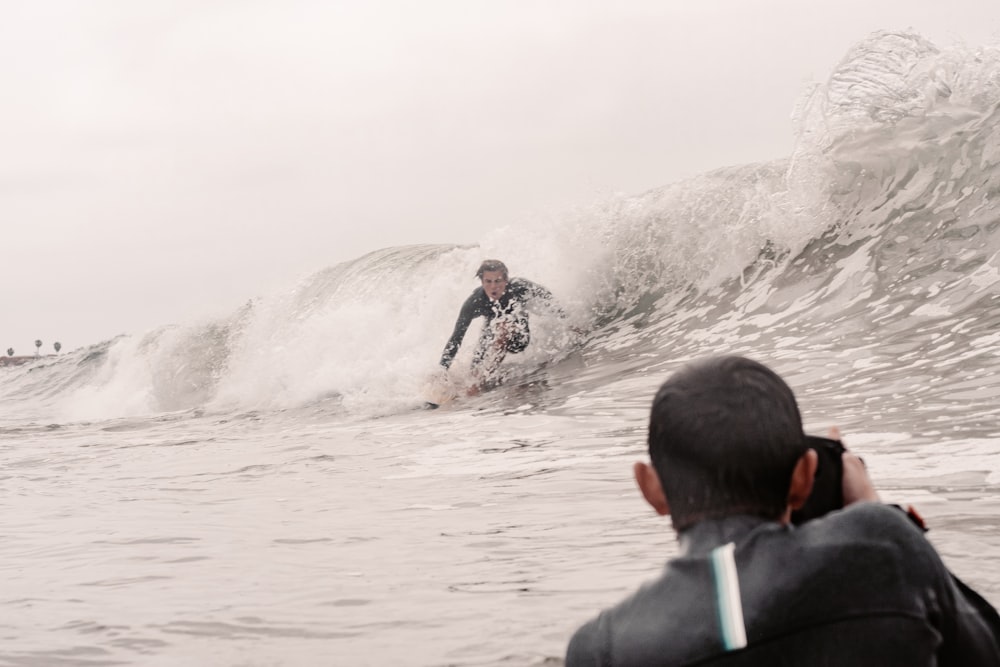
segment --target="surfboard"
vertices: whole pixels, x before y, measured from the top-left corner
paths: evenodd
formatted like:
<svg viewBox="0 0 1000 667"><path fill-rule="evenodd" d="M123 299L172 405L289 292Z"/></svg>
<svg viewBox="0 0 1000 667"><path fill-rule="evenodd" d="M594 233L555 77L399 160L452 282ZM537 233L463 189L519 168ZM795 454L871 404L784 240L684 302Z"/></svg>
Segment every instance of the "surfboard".
<svg viewBox="0 0 1000 667"><path fill-rule="evenodd" d="M476 384L465 384L445 371L436 374L427 380L420 393L423 409L436 409L453 403L460 398L473 398L504 388L514 395L526 391L543 389L548 386L548 372L551 367L571 363L580 363L582 359L579 345L574 345L565 354L536 365L511 368L502 367L496 368L490 373L485 373L486 379L482 379ZM473 378L458 373L458 378L464 378L466 383L471 382Z"/></svg>
<svg viewBox="0 0 1000 667"><path fill-rule="evenodd" d="M426 383L421 392L424 409L436 409L453 401L458 395L458 389L453 381L446 375L442 376L436 376L432 378Z"/></svg>
<svg viewBox="0 0 1000 667"><path fill-rule="evenodd" d="M458 382L449 376L437 376L426 383L421 392L424 409L436 409L450 404L463 397L473 398L494 390L504 385L506 378L499 375L495 377L476 384L469 385Z"/></svg>
<svg viewBox="0 0 1000 667"><path fill-rule="evenodd" d="M464 398L473 399L502 388L511 389L537 384L533 377L545 369L537 368L527 375L516 374L512 375L499 373L490 378L475 384L469 385L460 383L449 377L438 377L428 381L422 391L423 409L435 409L455 403Z"/></svg>

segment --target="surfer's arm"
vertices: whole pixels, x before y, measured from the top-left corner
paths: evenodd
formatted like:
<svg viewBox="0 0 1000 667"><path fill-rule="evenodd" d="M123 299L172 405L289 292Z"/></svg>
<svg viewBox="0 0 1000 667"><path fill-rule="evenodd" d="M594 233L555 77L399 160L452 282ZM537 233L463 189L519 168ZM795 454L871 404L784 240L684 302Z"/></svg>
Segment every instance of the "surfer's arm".
<svg viewBox="0 0 1000 667"><path fill-rule="evenodd" d="M457 319L451 336L444 347L440 361L440 365L446 369L449 368L461 345L466 332L472 321L477 314L475 294L472 294L463 305Z"/></svg>

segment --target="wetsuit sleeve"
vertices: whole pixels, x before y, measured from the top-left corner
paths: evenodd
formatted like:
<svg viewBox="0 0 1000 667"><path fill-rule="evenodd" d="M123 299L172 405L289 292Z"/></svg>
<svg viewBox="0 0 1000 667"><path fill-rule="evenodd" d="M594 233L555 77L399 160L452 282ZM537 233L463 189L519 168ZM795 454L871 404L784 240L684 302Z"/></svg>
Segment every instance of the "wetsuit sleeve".
<svg viewBox="0 0 1000 667"><path fill-rule="evenodd" d="M940 667L960 667L1000 666L1000 618L995 608L977 593L945 569L943 576L946 590L941 596L943 610L942 629L942 645L938 655Z"/></svg>
<svg viewBox="0 0 1000 667"><path fill-rule="evenodd" d="M445 368L449 368L462 342L466 332L472 320L476 315L476 295L475 293L466 300L461 309L455 324L453 332L445 346L439 363Z"/></svg>
<svg viewBox="0 0 1000 667"><path fill-rule="evenodd" d="M941 643L937 653L937 666L942 667L1000 667L1000 617L995 608L980 595L952 574L935 549L923 534L926 529L921 518L913 521L912 517L904 523L912 548L907 549L912 559L911 566L918 570L927 570L931 580L924 579L928 592L933 591L926 603L930 611L931 618L941 635ZM902 516L894 513L894 519Z"/></svg>
<svg viewBox="0 0 1000 667"><path fill-rule="evenodd" d="M597 667L610 664L607 654L607 641L602 639L603 614L590 621L578 629L571 639L566 651L565 667Z"/></svg>

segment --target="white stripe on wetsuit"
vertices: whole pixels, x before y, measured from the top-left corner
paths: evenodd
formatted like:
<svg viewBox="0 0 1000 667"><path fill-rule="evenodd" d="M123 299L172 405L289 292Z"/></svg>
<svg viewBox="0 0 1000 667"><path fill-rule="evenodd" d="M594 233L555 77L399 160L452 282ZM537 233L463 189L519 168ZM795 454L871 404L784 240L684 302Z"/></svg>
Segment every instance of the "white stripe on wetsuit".
<svg viewBox="0 0 1000 667"><path fill-rule="evenodd" d="M722 632L722 639L726 650L734 650L744 648L747 643L738 578L734 556L735 546L733 542L711 550L711 559L717 606Z"/></svg>

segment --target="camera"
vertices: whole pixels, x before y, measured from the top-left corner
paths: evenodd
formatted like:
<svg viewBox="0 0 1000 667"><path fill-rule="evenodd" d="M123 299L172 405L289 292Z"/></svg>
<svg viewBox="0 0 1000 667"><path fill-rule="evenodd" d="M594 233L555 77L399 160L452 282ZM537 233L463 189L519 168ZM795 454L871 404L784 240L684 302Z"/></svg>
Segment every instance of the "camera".
<svg viewBox="0 0 1000 667"><path fill-rule="evenodd" d="M807 521L843 507L843 494L842 487L843 467L842 456L845 450L842 442L823 437L806 435L807 445L816 451L818 462L812 491L804 506L792 512L791 520L794 525L799 525Z"/></svg>

